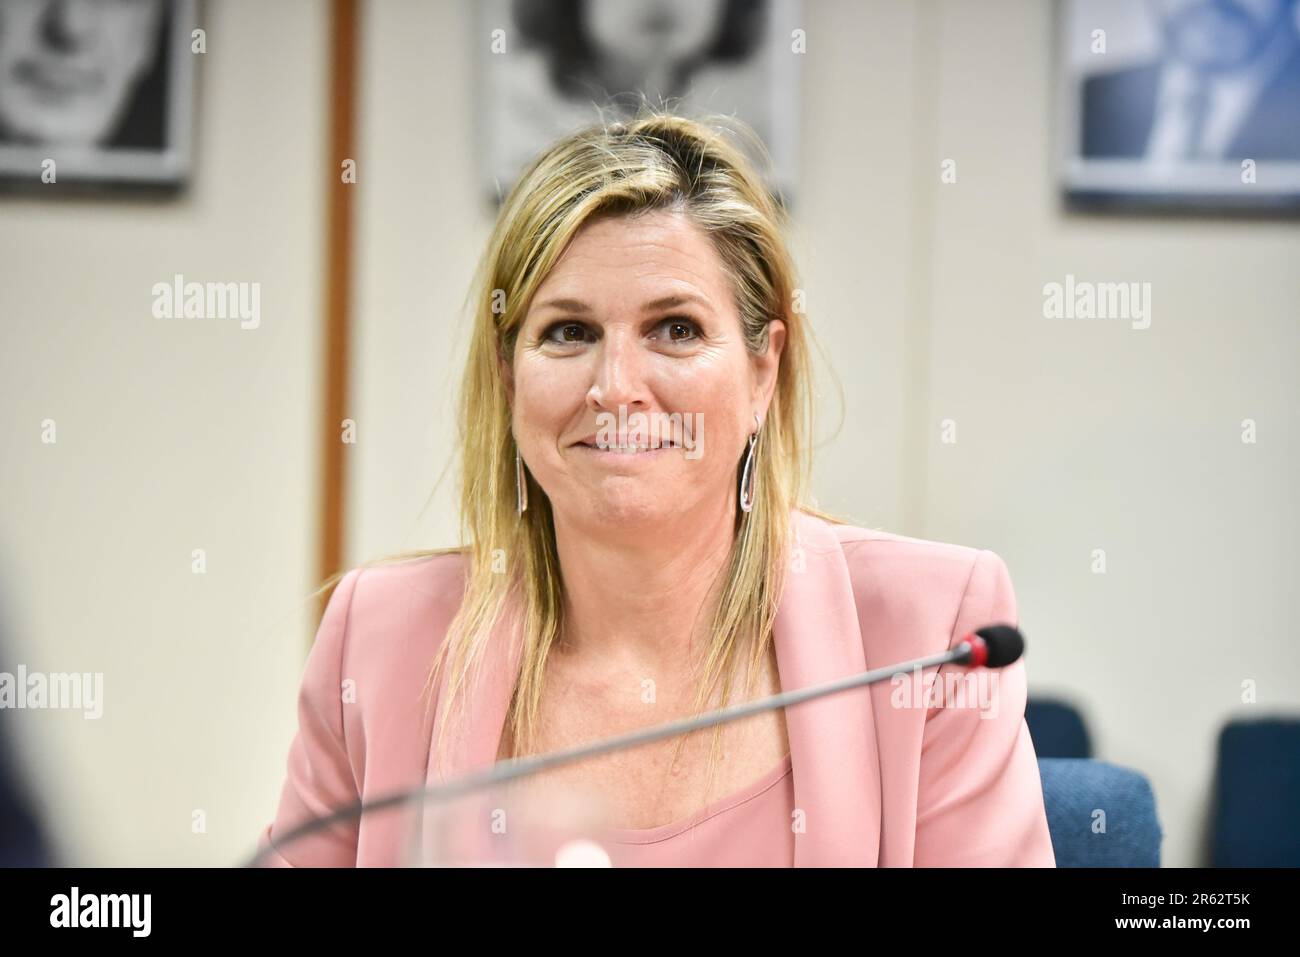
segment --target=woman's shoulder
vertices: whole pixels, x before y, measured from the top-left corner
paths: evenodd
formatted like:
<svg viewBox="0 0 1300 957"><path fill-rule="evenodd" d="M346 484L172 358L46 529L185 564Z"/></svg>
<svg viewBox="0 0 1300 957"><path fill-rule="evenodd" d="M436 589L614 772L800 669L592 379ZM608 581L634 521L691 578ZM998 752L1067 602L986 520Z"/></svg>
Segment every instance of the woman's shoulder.
<svg viewBox="0 0 1300 957"><path fill-rule="evenodd" d="M834 540L853 571L868 570L878 575L911 576L921 572L931 582L941 579L965 579L979 561L1001 560L993 551L979 547L913 537L853 524L824 513L800 511L801 529L815 528L826 541Z"/></svg>
<svg viewBox="0 0 1300 957"><path fill-rule="evenodd" d="M459 608L463 595L466 555L462 550L444 549L358 565L348 571L340 581L331 598L327 616L337 616L346 636L344 643L350 653L362 652L369 657L382 646L410 649L413 645L412 638L441 635Z"/></svg>
<svg viewBox="0 0 1300 957"><path fill-rule="evenodd" d="M951 635L975 622L981 625L996 621L1017 624L1017 609L1008 566L998 553L986 548L907 536L832 520L827 517L804 514L805 530L810 528L839 551L847 568L859 614L885 627L925 621L929 635L937 631Z"/></svg>
<svg viewBox="0 0 1300 957"><path fill-rule="evenodd" d="M458 602L461 596L467 559L466 550L449 548L410 554L368 563L353 568L347 575L355 578L354 588L358 597L364 594L368 599L382 601L413 597L437 602L452 599Z"/></svg>
<svg viewBox="0 0 1300 957"><path fill-rule="evenodd" d="M396 602L408 606L433 606L449 608L453 612L458 608L462 597L469 558L466 549L447 549L417 553L363 565L354 570L358 573L358 594L365 597L367 606L374 605L390 606Z"/></svg>
<svg viewBox="0 0 1300 957"><path fill-rule="evenodd" d="M979 561L998 557L991 550L970 545L914 537L851 525L834 525L834 530L849 564L856 568L872 568L876 573L910 577L920 573L932 581L950 580L964 582Z"/></svg>

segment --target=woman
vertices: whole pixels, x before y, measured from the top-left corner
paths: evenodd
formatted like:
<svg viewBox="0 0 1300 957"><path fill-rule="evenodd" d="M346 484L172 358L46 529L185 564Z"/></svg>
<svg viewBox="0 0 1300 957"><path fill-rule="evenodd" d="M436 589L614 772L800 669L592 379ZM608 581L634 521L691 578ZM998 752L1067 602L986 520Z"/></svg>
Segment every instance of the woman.
<svg viewBox="0 0 1300 957"><path fill-rule="evenodd" d="M346 573L329 603L307 665L280 807L261 844L276 865L381 865L403 862L409 817L371 814L280 847L270 842L306 820L350 803L482 769L500 759L550 751L944 650L982 624L1017 621L1008 569L994 553L855 528L805 505L810 407L807 338L779 209L740 152L710 127L674 116L649 115L564 138L529 167L501 210L484 264L461 400L463 548ZM996 693L979 707L885 683L552 770L530 783L532 796L598 791L616 811L605 849L615 865L1054 865L1034 751L1024 722L1025 672L1020 663L996 673Z"/></svg>

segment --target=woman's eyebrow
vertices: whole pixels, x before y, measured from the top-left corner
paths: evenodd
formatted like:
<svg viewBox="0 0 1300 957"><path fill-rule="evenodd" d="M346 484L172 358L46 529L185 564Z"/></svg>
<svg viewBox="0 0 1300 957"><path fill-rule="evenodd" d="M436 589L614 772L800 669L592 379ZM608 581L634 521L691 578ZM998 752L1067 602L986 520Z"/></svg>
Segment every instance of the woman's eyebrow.
<svg viewBox="0 0 1300 957"><path fill-rule="evenodd" d="M675 294L663 297L647 303L642 307L642 312L652 312L664 309L673 308L688 304L695 304L708 309L711 304L703 297L692 294Z"/></svg>
<svg viewBox="0 0 1300 957"><path fill-rule="evenodd" d="M557 309L565 312L586 314L592 311L590 306L579 300L567 298L559 298L538 303L535 307L538 311L550 308Z"/></svg>
<svg viewBox="0 0 1300 957"><path fill-rule="evenodd" d="M647 313L694 303L706 308L711 304L702 297L692 294L673 294L645 303L642 307L642 311ZM580 300L569 298L557 298L538 303L535 308L539 311L545 309L555 309L570 313L581 314L588 314L593 311L591 306Z"/></svg>

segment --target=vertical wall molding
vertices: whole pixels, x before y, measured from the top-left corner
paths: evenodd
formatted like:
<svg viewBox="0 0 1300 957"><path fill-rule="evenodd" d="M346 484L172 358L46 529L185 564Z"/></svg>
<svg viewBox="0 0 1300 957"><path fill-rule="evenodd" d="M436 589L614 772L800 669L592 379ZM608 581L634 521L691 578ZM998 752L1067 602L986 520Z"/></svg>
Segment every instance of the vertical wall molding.
<svg viewBox="0 0 1300 957"><path fill-rule="evenodd" d="M341 440L342 421L348 417L350 325L353 278L353 186L342 181L342 162L356 158L355 143L357 86L358 0L331 0L331 52L329 57L328 146L326 178L326 242L323 275L325 316L320 475L321 479L317 579L320 583L340 570L344 553L344 515L347 474L347 448ZM319 613L323 613L330 594L321 595Z"/></svg>

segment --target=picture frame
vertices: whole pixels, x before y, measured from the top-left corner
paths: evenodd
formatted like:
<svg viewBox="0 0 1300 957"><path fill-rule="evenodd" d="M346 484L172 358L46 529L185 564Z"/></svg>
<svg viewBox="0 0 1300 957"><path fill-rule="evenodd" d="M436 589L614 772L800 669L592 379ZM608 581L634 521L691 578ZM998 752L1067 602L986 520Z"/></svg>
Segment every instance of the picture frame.
<svg viewBox="0 0 1300 957"><path fill-rule="evenodd" d="M1060 176L1066 201L1076 209L1293 215L1300 211L1300 4L1295 0L1274 0L1272 7L1209 3L1204 0L1060 0L1059 97Z"/></svg>
<svg viewBox="0 0 1300 957"><path fill-rule="evenodd" d="M175 190L185 185L191 173L194 97L198 56L192 45L206 42L197 29L197 0L128 0L91 8L80 20L63 22L67 5L39 1L0 5L0 184L12 189L67 183L80 191L129 187Z"/></svg>
<svg viewBox="0 0 1300 957"><path fill-rule="evenodd" d="M601 0L597 7L581 0L481 0L476 6L475 36L478 53L478 87L483 98L476 131L484 161L483 191L492 205L501 202L528 162L548 144L582 126L628 118L643 100L651 106L667 105L683 115L709 114L736 117L751 128L761 142L763 155L739 137L734 142L758 161L778 202L791 202L797 172L798 108L801 77L801 0L700 0L672 5L638 3L633 0ZM636 90L634 78L650 74L663 78ZM648 49L655 42L665 54L656 58Z"/></svg>

